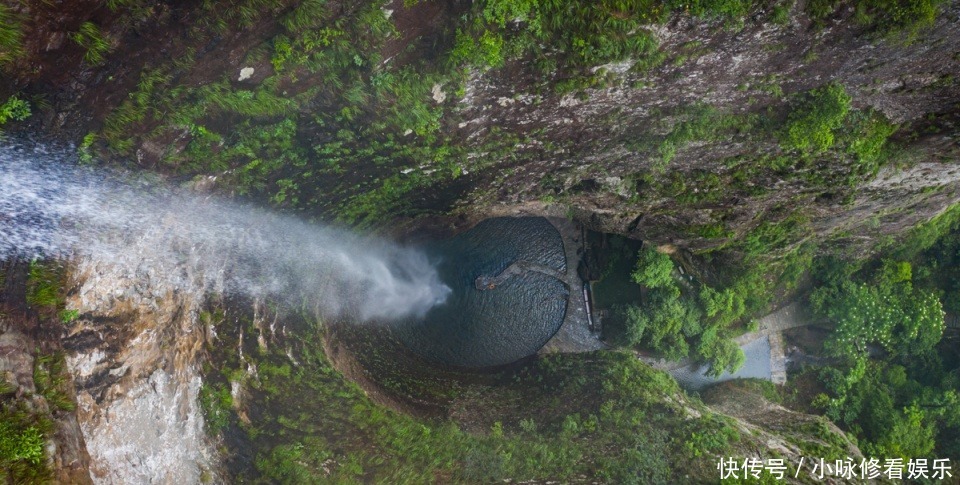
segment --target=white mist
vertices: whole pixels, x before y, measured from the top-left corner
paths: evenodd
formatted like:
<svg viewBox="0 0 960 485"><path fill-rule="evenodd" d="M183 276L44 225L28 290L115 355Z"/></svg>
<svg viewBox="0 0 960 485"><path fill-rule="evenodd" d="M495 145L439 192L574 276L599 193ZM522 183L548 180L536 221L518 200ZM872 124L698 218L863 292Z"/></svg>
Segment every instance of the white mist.
<svg viewBox="0 0 960 485"><path fill-rule="evenodd" d="M298 219L153 182L134 181L128 176L100 172L64 162L65 156L42 147L26 148L14 145L0 145L0 258L20 257L85 258L122 267L128 273L160 277L183 291L207 291L281 300L296 305L307 303L323 317L370 321L379 321L419 316L445 299L451 290L439 280L436 270L421 251L379 239L362 237L345 230L305 223Z"/></svg>

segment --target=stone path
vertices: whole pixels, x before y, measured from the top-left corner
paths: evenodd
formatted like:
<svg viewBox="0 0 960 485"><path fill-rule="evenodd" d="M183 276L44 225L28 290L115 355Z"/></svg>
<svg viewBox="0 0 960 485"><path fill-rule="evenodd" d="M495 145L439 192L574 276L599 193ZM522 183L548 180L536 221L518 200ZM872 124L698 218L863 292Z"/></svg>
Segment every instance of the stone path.
<svg viewBox="0 0 960 485"><path fill-rule="evenodd" d="M563 218L555 218L551 217L547 220L555 226L562 238L566 257L566 274L559 278L566 283L569 289L569 295L564 320L560 328L554 336L545 345L539 353L564 352L586 352L603 349L607 347L590 329L583 289L583 282L577 271L582 253L583 240L580 228L573 222Z"/></svg>
<svg viewBox="0 0 960 485"><path fill-rule="evenodd" d="M789 329L815 324L813 317L806 308L799 302L794 302L758 320L759 325L757 331L742 335L735 340L741 346L758 338L768 337L771 351L770 357L771 375L771 381L775 384L781 385L786 383L787 379L786 368L786 359L782 337L782 331Z"/></svg>
<svg viewBox="0 0 960 485"><path fill-rule="evenodd" d="M771 374L770 378L773 383L780 385L785 384L787 380L786 367L786 360L784 352L784 347L782 339L782 335L779 331L771 334L767 337L770 348L770 358Z"/></svg>
<svg viewBox="0 0 960 485"><path fill-rule="evenodd" d="M758 324L758 328L756 331L747 333L740 336L735 339L736 343L741 346L762 337L775 333L779 333L785 330L809 325L813 324L813 318L804 306L799 302L794 302L779 309L757 320Z"/></svg>
<svg viewBox="0 0 960 485"><path fill-rule="evenodd" d="M586 352L608 348L595 333L591 331L583 289L584 285L577 272L582 252L583 241L580 228L574 222L560 218L547 218L561 234L567 262L565 275L557 275L553 269L543 273L557 277L569 287L569 296L564 321L556 334L545 345L539 353L562 352ZM771 350L771 380L780 385L786 382L786 361L781 333L785 330L810 325L816 322L800 302L793 302L759 319L757 330L742 335L733 340L741 347L762 338L768 338ZM695 364L691 359L670 361L637 352L639 359L660 370L671 371L682 369ZM522 267L523 261L513 265L496 277L487 279L506 278L522 270L538 270ZM478 277L477 284L482 283Z"/></svg>
<svg viewBox="0 0 960 485"><path fill-rule="evenodd" d="M567 276L563 273L551 267L536 263L524 261L518 261L513 263L499 274L495 276L482 275L476 278L475 283L476 288L481 291L492 290L513 276L526 272L538 272L547 276L555 278L562 282L569 289L570 284L566 280Z"/></svg>

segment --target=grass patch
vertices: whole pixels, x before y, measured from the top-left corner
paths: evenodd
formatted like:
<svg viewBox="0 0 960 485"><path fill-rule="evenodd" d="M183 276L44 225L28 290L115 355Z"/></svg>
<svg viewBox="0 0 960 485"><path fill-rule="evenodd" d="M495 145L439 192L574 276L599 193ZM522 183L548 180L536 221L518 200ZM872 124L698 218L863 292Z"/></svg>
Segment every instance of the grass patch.
<svg viewBox="0 0 960 485"><path fill-rule="evenodd" d="M843 2L839 0L813 0L807 4L807 12L814 21L822 27L828 17L835 14L840 6L852 3L855 11L855 20L860 24L866 26L879 35L900 43L909 44L913 42L925 31L929 30L934 24L944 2L940 0L857 0L850 2Z"/></svg>
<svg viewBox="0 0 960 485"><path fill-rule="evenodd" d="M74 411L76 407L68 391L73 382L68 379L64 353L59 352L53 354L45 355L39 354L35 356L33 373L34 383L38 393L44 397L52 410Z"/></svg>
<svg viewBox="0 0 960 485"><path fill-rule="evenodd" d="M36 310L47 317L54 318L64 324L71 323L81 316L79 310L65 308L65 300L63 295L66 276L65 267L59 261L34 261L30 263L27 282L26 302Z"/></svg>
<svg viewBox="0 0 960 485"><path fill-rule="evenodd" d="M703 18L719 18L728 21L737 21L748 13L754 4L751 0L731 0L692 2L640 0L622 1L603 0L595 3L561 2L538 0L486 0L475 4L466 28L458 32L456 45L451 60L454 65L471 65L489 68L502 65L506 58L528 55L537 58L551 57L551 62L558 62L573 67L595 66L629 59L648 68L650 59L658 58L657 63L662 62L655 39L647 29L648 25L664 22L672 13L681 11L687 14Z"/></svg>
<svg viewBox="0 0 960 485"><path fill-rule="evenodd" d="M63 305L63 301L60 292L63 284L64 268L57 262L32 261L30 264L27 282L27 292L26 299L27 303L34 307L41 308L46 307L55 309Z"/></svg>
<svg viewBox="0 0 960 485"><path fill-rule="evenodd" d="M18 121L22 121L28 118L31 114L31 109L28 102L19 98L18 96L14 95L9 98L2 104L0 104L0 127L1 127L10 120Z"/></svg>
<svg viewBox="0 0 960 485"><path fill-rule="evenodd" d="M19 16L14 13L9 6L0 3L0 66L7 64L21 57L23 53L22 40L23 36L22 29L22 22Z"/></svg>
<svg viewBox="0 0 960 485"><path fill-rule="evenodd" d="M50 470L45 466L45 449L46 437L51 428L50 420L40 418L28 410L22 401L5 398L0 405L0 478L9 483L46 483L52 478Z"/></svg>
<svg viewBox="0 0 960 485"><path fill-rule="evenodd" d="M70 37L73 41L85 50L83 58L86 63L92 65L98 65L103 63L106 55L111 49L110 43L104 36L99 27L93 22L87 21L82 24L77 32L71 34Z"/></svg>
<svg viewBox="0 0 960 485"><path fill-rule="evenodd" d="M199 402L204 416L207 429L210 434L215 435L226 428L230 423L233 401L229 386L224 384L209 384L205 383L200 387L199 398Z"/></svg>

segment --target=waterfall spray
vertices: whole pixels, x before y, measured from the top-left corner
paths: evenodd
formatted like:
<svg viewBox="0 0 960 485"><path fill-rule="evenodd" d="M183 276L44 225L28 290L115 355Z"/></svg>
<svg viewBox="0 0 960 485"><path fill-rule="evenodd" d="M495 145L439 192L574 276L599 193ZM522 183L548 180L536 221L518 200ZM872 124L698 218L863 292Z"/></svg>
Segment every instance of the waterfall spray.
<svg viewBox="0 0 960 485"><path fill-rule="evenodd" d="M70 165L62 154L38 146L30 149L14 145L0 145L0 258L83 258L123 267L127 273L163 278L182 291L210 291L258 298L269 297L294 303L309 302L323 317L378 321L419 316L445 299L450 290L441 282L435 269L423 252L379 239L360 236L345 230L310 224L294 218L157 183L149 183L123 175Z"/></svg>

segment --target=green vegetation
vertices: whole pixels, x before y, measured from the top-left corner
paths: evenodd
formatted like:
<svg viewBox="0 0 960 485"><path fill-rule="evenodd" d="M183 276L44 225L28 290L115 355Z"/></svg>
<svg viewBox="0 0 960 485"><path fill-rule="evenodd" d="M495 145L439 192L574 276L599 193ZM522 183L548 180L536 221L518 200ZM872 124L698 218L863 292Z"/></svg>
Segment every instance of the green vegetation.
<svg viewBox="0 0 960 485"><path fill-rule="evenodd" d="M82 24L77 32L71 34L70 38L85 50L83 60L90 65L97 65L103 63L105 59L105 55L111 50L110 44L103 34L98 26L92 22L88 21Z"/></svg>
<svg viewBox="0 0 960 485"><path fill-rule="evenodd" d="M32 377L35 394L17 386L15 382L8 382L0 375L0 481L11 483L50 483L52 471L47 467L46 442L53 436L54 428L52 416L65 411L72 411L76 408L72 396L72 383L67 372L64 355L59 352L44 354L38 348L33 353ZM30 265L27 282L27 298L31 299L30 305L56 305L61 291L58 266L35 263ZM42 310L40 317L42 321L54 316Z"/></svg>
<svg viewBox="0 0 960 485"><path fill-rule="evenodd" d="M217 434L229 425L233 401L230 389L227 385L223 385L211 386L205 383L200 389L199 398L199 402L205 418L205 423L209 432L213 434Z"/></svg>
<svg viewBox="0 0 960 485"><path fill-rule="evenodd" d="M809 220L790 203L780 203L759 216L749 231L733 231L726 223L730 210L722 207L738 199L760 200L770 192L770 183L775 180L798 185L834 200L851 201L862 182L876 175L882 166L897 157L900 149L887 141L899 128L876 110L850 108L851 100L841 85L832 84L794 96L784 110L768 109L763 112L736 113L705 106L679 108L666 113L656 113L660 125L640 135L629 134L623 138L623 148L651 161L649 167L630 175L625 182L637 187L629 202L644 206L660 198L669 199L669 207L654 208L668 215L676 209L708 209L713 221L678 228L688 236L716 240L715 245L704 251L731 251L743 255L745 272L757 263L778 265L776 257L794 251L804 240L802 235ZM704 167L687 170L665 170L688 147L697 149L696 156L702 156L702 147L720 147L724 150L762 146L770 139L779 140L778 145L751 152L743 152L722 160L723 167Z"/></svg>
<svg viewBox="0 0 960 485"><path fill-rule="evenodd" d="M79 310L75 309L64 309L59 312L58 315L60 321L65 324L69 324L79 318L80 314Z"/></svg>
<svg viewBox="0 0 960 485"><path fill-rule="evenodd" d="M60 261L43 261L35 260L30 263L27 281L27 287L26 302L36 310L46 316L54 317L64 324L68 324L79 318L80 314L79 310L65 308L65 300L63 296L66 275L65 266Z"/></svg>
<svg viewBox="0 0 960 485"><path fill-rule="evenodd" d="M857 156L858 162L862 165L870 165L872 169L865 170L865 173L874 174L877 167L872 165L882 157L882 152L887 140L896 130L897 126L891 123L879 113L858 111L851 113L852 122L849 130L848 141L849 151Z"/></svg>
<svg viewBox="0 0 960 485"><path fill-rule="evenodd" d="M61 303L60 296L60 291L63 275L62 270L62 266L55 262L50 262L32 261L30 265L28 280L27 294L26 298L28 303L35 307L56 307Z"/></svg>
<svg viewBox="0 0 960 485"><path fill-rule="evenodd" d="M45 435L49 432L51 425L49 420L39 419L24 406L22 402L16 403L14 399L5 396L0 405L0 479L10 483L43 483L50 480L50 471L46 468L44 459ZM2 392L6 395L10 392Z"/></svg>
<svg viewBox="0 0 960 485"><path fill-rule="evenodd" d="M834 133L842 124L850 109L851 98L847 95L842 85L832 84L807 93L800 103L798 107L791 112L785 131L785 137L782 143L788 148L806 152L827 150L833 146L835 138Z"/></svg>
<svg viewBox="0 0 960 485"><path fill-rule="evenodd" d="M37 353L34 357L34 368L33 375L37 393L45 399L48 411L39 411L37 402L31 394L15 395L15 386L0 379L0 480L10 483L48 483L52 477L46 461L46 442L52 435L54 427L51 415L62 411L74 411L75 404L68 393L72 383L68 381L63 354L44 355Z"/></svg>
<svg viewBox="0 0 960 485"><path fill-rule="evenodd" d="M819 375L825 391L812 402L828 416L857 435L865 454L909 458L934 456L955 459L960 455L960 409L958 405L960 357L945 337L955 338L956 330L945 328L945 309L956 311L957 280L960 275L960 223L960 210L955 208L911 232L898 246L887 248L883 257L873 260L850 262L830 258L817 263L817 287L810 298L817 316L832 324L832 332L823 347L826 354L838 359L838 363L822 369Z"/></svg>
<svg viewBox="0 0 960 485"><path fill-rule="evenodd" d="M790 11L794 3L794 0L788 0L784 3L778 3L773 6L771 17L772 22L778 25L784 26L789 25L790 19Z"/></svg>
<svg viewBox="0 0 960 485"><path fill-rule="evenodd" d="M323 2L303 2L282 17L283 33L249 52L250 62L270 61L276 71L264 80L238 87L229 77L200 87L178 85L180 75L194 68L191 52L175 63L145 70L135 92L108 116L103 130L85 138L82 152L88 160L105 145L116 154L128 156L146 139L189 133L187 147L164 153L158 162L164 169L189 175L215 173L240 193L271 201L278 206L332 215L351 223L369 222L404 211L410 192L457 178L464 171L489 162L493 156L465 157L465 149L451 147L446 138L438 135L443 107L432 99L434 86L457 89L436 64L384 65L380 55L385 44L397 34L377 3L364 4L344 14ZM497 138L495 143L507 147L512 137ZM480 149L501 150L481 144Z"/></svg>
<svg viewBox="0 0 960 485"><path fill-rule="evenodd" d="M631 275L632 282L645 288L644 297L637 301L626 301L616 308L616 315L604 325L608 338L621 345L652 350L669 359L676 360L690 355L709 364L711 375L721 375L725 370L736 371L744 362L744 354L730 338L734 335L730 326L744 314L744 301L730 288L719 290L703 285L698 292L676 272L670 256L645 247L637 253L635 266Z"/></svg>
<svg viewBox="0 0 960 485"><path fill-rule="evenodd" d="M2 104L0 104L0 127L1 127L10 120L21 121L25 120L31 115L31 111L29 103L15 95L10 97Z"/></svg>
<svg viewBox="0 0 960 485"><path fill-rule="evenodd" d="M55 309L62 306L61 288L63 284L64 268L58 261L43 261L35 260L30 263L27 285L27 303L34 307L40 308L45 307L51 307Z"/></svg>
<svg viewBox="0 0 960 485"><path fill-rule="evenodd" d="M687 119L676 124L661 142L657 148L661 159L658 163L659 168L665 167L674 157L678 149L689 143L696 141L700 142L719 141L728 137L731 133L742 132L749 132L752 127L753 118L749 116L738 116L719 112L711 107L695 107Z"/></svg>
<svg viewBox="0 0 960 485"><path fill-rule="evenodd" d="M102 129L85 137L80 149L81 160L131 158L147 140L161 150L140 150L144 163L185 176L216 174L218 183L240 194L295 212L369 226L388 217L448 211L462 194L462 174L502 174L494 168L518 166L531 158L543 160L557 153L569 158L591 147L569 145L514 127L487 127L467 143L451 126L459 119L456 97L462 97L471 72L497 68L512 60L532 60L533 66L549 76L529 90L541 96L620 84L622 76L594 67L612 62L631 61L634 73L644 71L668 60L647 29L676 13L717 20L716 27L733 26L753 10L756 2L743 0L602 2L596 4L527 0L490 0L474 3L449 32L436 38L430 49L416 43L384 60L400 35L379 4L363 2L345 11L323 1L302 2L286 10L265 0L247 0L217 12L205 3L203 20L212 33L252 24L271 12L279 12L280 33L247 52L243 65L272 65L250 80L238 83L234 72L204 85L182 83L196 75L195 53L189 49L172 62L144 67L136 89L108 116ZM639 202L663 195L687 206L721 203L732 197L765 195L774 179L796 180L839 200L849 200L858 183L875 172L888 159L886 141L896 128L878 113L851 109L843 87L831 85L797 96L789 111L727 110L704 105L670 108L649 131L623 134L625 148L651 160L635 177L652 179L634 199ZM729 159L729 169L670 173L665 170L673 160L706 143L744 148L745 152ZM718 211L715 220L690 229L692 235L715 240L719 250L737 237ZM768 76L748 82L757 93L782 98L781 80ZM706 48L697 41L678 46L674 62L702 54ZM564 187L534 195L554 203L564 203ZM757 140L781 139L782 149L755 150ZM759 231L789 216L785 215L757 223ZM838 161L836 170L822 167L832 159ZM777 2L777 8L788 9L788 2ZM133 8L123 1L116 8Z"/></svg>
<svg viewBox="0 0 960 485"><path fill-rule="evenodd" d="M824 346L828 354L841 357L857 356L864 359L869 346L880 346L892 354L919 354L931 350L941 338L944 328L944 312L938 295L931 290L914 288L911 275L911 265L907 262L895 262L887 260L880 271L867 284L845 281L838 285L821 287L812 295L811 300L815 311L835 324L834 333Z"/></svg>
<svg viewBox="0 0 960 485"><path fill-rule="evenodd" d="M855 18L858 23L869 27L881 35L905 43L912 43L923 31L932 27L939 12L943 0L855 0L851 2L844 2L840 0L813 0L807 4L807 12L814 20L822 25L825 19L832 15L842 6L846 6L852 3L855 10Z"/></svg>
<svg viewBox="0 0 960 485"><path fill-rule="evenodd" d="M92 152L92 148L97 139L96 133L87 133L82 140L78 148L78 159L83 164L91 164L94 160L94 156Z"/></svg>
<svg viewBox="0 0 960 485"><path fill-rule="evenodd" d="M648 30L649 25L664 22L672 12L682 12L702 18L719 18L732 22L746 16L754 4L751 0L713 0L693 2L642 0L619 1L605 0L595 3L563 2L536 0L487 0L475 3L466 29L459 31L451 60L455 66L468 65L490 68L502 65L506 59L527 56L537 59L540 69L549 73L559 62L573 68L593 66L630 59L636 69L648 69L664 61L654 37Z"/></svg>
<svg viewBox="0 0 960 485"><path fill-rule="evenodd" d="M674 266L670 257L666 254L649 249L639 251L636 267L631 276L634 282L639 285L651 288L663 288L675 286L673 276Z"/></svg>
<svg viewBox="0 0 960 485"><path fill-rule="evenodd" d="M19 461L25 461L35 465L40 463L43 458L43 435L34 425L21 430L16 430L11 422L0 421L0 455L5 465L11 465Z"/></svg>
<svg viewBox="0 0 960 485"><path fill-rule="evenodd" d="M468 67L495 68L509 59L533 58L540 69L553 72L560 65L571 67L573 78L550 81L559 91L611 82L605 72L588 73L586 67L630 58L636 70L646 70L665 60L645 26L664 21L673 11L733 22L750 12L753 1L731 0L696 2L608 2L597 5L556 2L501 0L475 3L456 33L429 53L442 62L383 60L384 49L398 34L377 3L364 3L345 12L320 1L303 2L281 15L282 33L247 53L250 65L267 61L275 68L267 78L237 85L234 74L204 86L180 85L182 78L196 69L190 50L170 64L146 67L135 92L108 116L103 130L85 137L81 150L82 160L91 161L105 150L127 158L146 140L185 139L186 148L161 142L166 151L150 163L185 175L218 174L218 181L244 194L294 210L333 216L347 223L368 224L389 216L447 207L412 203L411 195L432 187L439 192L462 174L510 164L530 154L516 148L537 134L516 135L508 131L492 130L467 145L440 130L441 121L454 103L432 100L435 85L447 97L462 93ZM681 119L657 149L664 166L687 144L704 139L718 140L749 127L742 118L705 109L688 120ZM250 23L278 6L268 2L249 0L203 18L215 32ZM698 43L683 46L685 57L702 52ZM111 8L128 8L126 1ZM403 53L394 59L410 59Z"/></svg>
<svg viewBox="0 0 960 485"><path fill-rule="evenodd" d="M38 393L45 398L52 411L60 410L72 412L75 408L75 404L70 396L70 388L72 384L68 378L64 355L60 352L48 355L37 354L34 359L33 379Z"/></svg>
<svg viewBox="0 0 960 485"><path fill-rule="evenodd" d="M604 235L597 233L588 232L587 241L590 248L599 248L588 253L591 265L603 269L602 274L598 275L598 280L591 284L593 304L597 308L610 310L620 306L635 303L641 299L640 286L633 281L632 273L635 265L638 252L642 245L640 241L632 240L616 235ZM602 255L602 259L594 258Z"/></svg>
<svg viewBox="0 0 960 485"><path fill-rule="evenodd" d="M22 26L20 18L5 4L0 4L0 67L5 65L18 58L22 55Z"/></svg>
<svg viewBox="0 0 960 485"><path fill-rule="evenodd" d="M35 392L17 385L25 379L17 363L6 371L6 376L0 374L0 481L7 483L50 483L52 479L46 454L47 441L54 438L55 426L54 416L75 410L76 405L72 398L73 384L69 377L64 354L60 352L45 353L39 347L32 352L32 379ZM57 266L32 263L29 269L27 284L27 296L35 301L48 303L51 298L55 300L62 290L57 284ZM56 315L41 310L39 324L31 321L32 331L42 333ZM5 324L15 326L18 319L34 320L32 316L20 315L12 316L4 314ZM6 304L18 307L24 303L11 301L11 294L6 294ZM13 353L26 352L30 349L15 349ZM19 380L11 382L4 380L9 376ZM4 278L4 273L0 271L0 283Z"/></svg>
<svg viewBox="0 0 960 485"><path fill-rule="evenodd" d="M689 357L709 364L711 373L716 376L727 370L733 372L743 364L744 355L732 339L740 334L754 330L749 319L768 311L772 302L793 290L810 267L815 250L814 246L799 239L806 220L796 213L776 222L765 222L727 248L737 250L723 253L724 275L711 281L689 281L676 270L670 257L647 248L629 255L623 255L624 248L612 246L607 250L617 255L606 262L607 267L599 281L593 285L596 307L614 311L604 322L605 338L616 344L653 352L670 359ZM632 284L643 288L643 292L626 292L621 288ZM714 253L706 253L700 256L708 264ZM626 270L630 281L621 274Z"/></svg>
<svg viewBox="0 0 960 485"><path fill-rule="evenodd" d="M434 370L395 372L375 370L389 390L433 402L430 406L453 406L463 421L440 418L423 420L384 408L333 368L324 354L318 328L306 321L296 342L272 342L273 351L259 350L252 339L244 353L257 368L256 376L247 374L236 353L227 353L225 365L208 377L212 391L223 382L239 379L245 388L249 425L230 414L230 426L239 426L246 438L232 446L250 447L256 458L254 467L242 475L254 483L355 482L426 483L482 483L505 480L575 480L583 474L616 483L662 483L681 472L687 475L712 475L714 456L730 452L744 439L726 419L713 415L696 402L688 402L672 379L625 354L611 352L577 355L555 355L483 378ZM363 353L365 359L379 359L380 364L395 370L398 364L389 347L378 343ZM291 343L297 365L293 365L285 347ZM703 414L691 420L685 405ZM221 333L227 348L235 337Z"/></svg>

